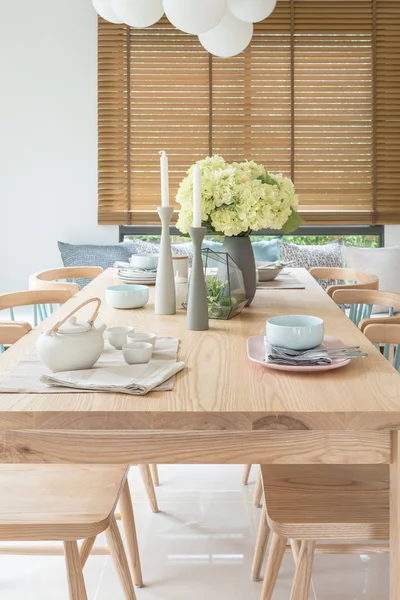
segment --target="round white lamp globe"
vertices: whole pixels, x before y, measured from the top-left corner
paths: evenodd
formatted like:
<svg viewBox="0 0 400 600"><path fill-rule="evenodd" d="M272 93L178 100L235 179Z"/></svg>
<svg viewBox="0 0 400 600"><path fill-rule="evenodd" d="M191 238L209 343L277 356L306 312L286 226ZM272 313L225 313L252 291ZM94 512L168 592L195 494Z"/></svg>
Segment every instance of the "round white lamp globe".
<svg viewBox="0 0 400 600"><path fill-rule="evenodd" d="M240 20L253 23L261 21L267 18L272 13L276 6L277 0L228 0L228 5L231 12Z"/></svg>
<svg viewBox="0 0 400 600"><path fill-rule="evenodd" d="M221 20L226 10L226 0L164 0L164 10L167 17L174 26L184 32L194 34L202 33L210 30L216 26Z"/></svg>
<svg viewBox="0 0 400 600"><path fill-rule="evenodd" d="M199 35L199 39L204 48L213 55L221 57L229 57L237 55L247 47L251 40L253 32L253 24L244 22L238 19L228 10L219 24L213 29Z"/></svg>
<svg viewBox="0 0 400 600"><path fill-rule="evenodd" d="M160 20L164 13L162 0L111 0L111 6L117 16L125 23L130 26L138 28L144 28L154 24Z"/></svg>
<svg viewBox="0 0 400 600"><path fill-rule="evenodd" d="M99 15L99 16L108 21L117 24L124 23L121 19L120 20L112 8L110 0L92 0L95 9Z"/></svg>

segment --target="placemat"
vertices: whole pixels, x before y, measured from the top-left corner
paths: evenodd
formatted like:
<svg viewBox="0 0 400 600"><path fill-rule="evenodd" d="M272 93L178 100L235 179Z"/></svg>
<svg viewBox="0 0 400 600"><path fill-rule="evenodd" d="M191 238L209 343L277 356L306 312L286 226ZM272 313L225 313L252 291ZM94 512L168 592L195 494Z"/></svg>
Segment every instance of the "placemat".
<svg viewBox="0 0 400 600"><path fill-rule="evenodd" d="M40 362L35 351L22 359L13 371L5 376L0 382L0 392L15 393L49 393L53 394L64 393L83 393L81 390L59 386L49 386L40 381L40 377L51 372L42 362ZM156 361L177 361L177 357L179 342L178 338L157 337L155 348L150 363ZM107 366L126 366L121 350L116 350L106 340L104 350L97 363L93 368L99 368ZM153 390L154 391L169 391L173 389L174 383L174 376Z"/></svg>
<svg viewBox="0 0 400 600"><path fill-rule="evenodd" d="M299 280L295 276L288 274L279 275L275 280L264 282L257 282L257 289L266 289L270 290L279 289L305 289L305 285Z"/></svg>

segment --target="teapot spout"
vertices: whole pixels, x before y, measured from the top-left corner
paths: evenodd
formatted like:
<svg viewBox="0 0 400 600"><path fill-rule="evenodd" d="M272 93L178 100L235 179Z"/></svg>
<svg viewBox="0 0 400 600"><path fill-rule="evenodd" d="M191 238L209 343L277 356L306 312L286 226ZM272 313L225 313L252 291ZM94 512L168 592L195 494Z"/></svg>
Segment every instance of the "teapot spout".
<svg viewBox="0 0 400 600"><path fill-rule="evenodd" d="M96 328L99 333L104 333L105 329L106 331L106 326L107 325L104 324L100 325L100 326Z"/></svg>

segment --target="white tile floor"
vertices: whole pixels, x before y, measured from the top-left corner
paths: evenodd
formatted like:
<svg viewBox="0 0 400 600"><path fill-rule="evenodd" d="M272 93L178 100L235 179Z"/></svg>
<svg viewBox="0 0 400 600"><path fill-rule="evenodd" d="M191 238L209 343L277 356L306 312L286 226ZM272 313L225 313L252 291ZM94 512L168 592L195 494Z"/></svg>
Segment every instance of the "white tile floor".
<svg viewBox="0 0 400 600"><path fill-rule="evenodd" d="M146 587L137 590L137 600L258 600L262 584L252 582L249 575L260 511L250 505L254 482L254 468L247 488L241 485L241 466L187 466L175 465L159 467L161 484L157 491L161 513L153 514L149 509L137 469L131 469L131 481L143 570ZM316 556L313 578L316 594L310 596L310 600L384 600L388 597L388 556ZM0 600L67 600L68 596L63 557L0 556ZM89 600L125 600L109 556L94 556L89 559L85 571ZM293 572L292 556L286 555L273 600L288 600Z"/></svg>

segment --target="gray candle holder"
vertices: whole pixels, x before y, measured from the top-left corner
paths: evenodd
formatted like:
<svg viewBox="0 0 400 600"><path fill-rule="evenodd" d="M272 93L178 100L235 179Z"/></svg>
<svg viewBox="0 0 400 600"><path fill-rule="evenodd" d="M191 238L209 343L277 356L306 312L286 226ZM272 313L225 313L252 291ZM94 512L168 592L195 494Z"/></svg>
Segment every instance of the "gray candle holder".
<svg viewBox="0 0 400 600"><path fill-rule="evenodd" d="M207 298L202 257L202 242L207 231L206 227L190 227L189 232L193 245L193 260L189 283L187 302L187 329L194 331L201 331L209 329L208 310Z"/></svg>
<svg viewBox="0 0 400 600"><path fill-rule="evenodd" d="M175 285L172 257L169 229L170 220L173 213L173 207L167 206L165 207L161 206L156 209L160 217L162 226L159 257L157 269L155 292L155 306L154 310L156 314L167 315L171 315L176 313Z"/></svg>

